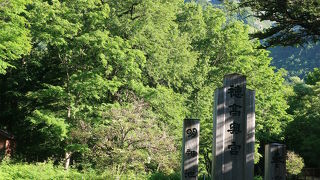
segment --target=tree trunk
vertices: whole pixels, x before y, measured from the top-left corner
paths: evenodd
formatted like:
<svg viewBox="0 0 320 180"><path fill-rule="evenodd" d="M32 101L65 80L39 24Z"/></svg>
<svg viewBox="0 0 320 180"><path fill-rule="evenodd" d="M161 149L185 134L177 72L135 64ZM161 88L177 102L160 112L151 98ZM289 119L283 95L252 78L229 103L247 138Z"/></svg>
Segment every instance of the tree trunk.
<svg viewBox="0 0 320 180"><path fill-rule="evenodd" d="M68 170L69 166L72 153L70 152L66 152L65 155L65 170Z"/></svg>
<svg viewBox="0 0 320 180"><path fill-rule="evenodd" d="M73 152L67 151L65 154L65 170L68 170L69 166L72 153ZM71 109L72 108L68 107L68 116L67 114L68 118L69 120L71 116Z"/></svg>
<svg viewBox="0 0 320 180"><path fill-rule="evenodd" d="M71 102L69 85L70 81L69 70L68 64L68 60L64 57L63 61L60 56L59 54L60 59L65 63L66 71L67 81L67 85L66 89L68 94L67 100L69 105L68 104L67 113L67 119L69 122L70 124L71 114ZM69 169L70 161L72 153L71 151L66 151L65 154L65 170L68 170Z"/></svg>

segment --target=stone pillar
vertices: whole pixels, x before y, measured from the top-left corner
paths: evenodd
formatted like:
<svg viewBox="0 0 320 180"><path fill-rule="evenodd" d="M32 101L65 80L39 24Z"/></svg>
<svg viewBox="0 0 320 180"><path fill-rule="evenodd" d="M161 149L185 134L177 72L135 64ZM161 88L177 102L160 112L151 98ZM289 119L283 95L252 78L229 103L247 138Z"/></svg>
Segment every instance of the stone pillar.
<svg viewBox="0 0 320 180"><path fill-rule="evenodd" d="M213 147L212 178L215 180L253 180L254 162L254 147L255 137L254 133L255 125L255 92L251 90L246 89L246 77L238 74L229 74L224 77L224 87L220 88L215 91L214 100L215 104L214 105Z"/></svg>
<svg viewBox="0 0 320 180"><path fill-rule="evenodd" d="M183 135L182 156L182 179L185 180L197 180L198 178L198 161L199 147L199 143L200 121L197 119L186 119L184 120L183 129Z"/></svg>
<svg viewBox="0 0 320 180"><path fill-rule="evenodd" d="M265 147L265 167L264 180L285 180L286 178L286 148L284 144L274 143L270 143L272 144L267 144Z"/></svg>

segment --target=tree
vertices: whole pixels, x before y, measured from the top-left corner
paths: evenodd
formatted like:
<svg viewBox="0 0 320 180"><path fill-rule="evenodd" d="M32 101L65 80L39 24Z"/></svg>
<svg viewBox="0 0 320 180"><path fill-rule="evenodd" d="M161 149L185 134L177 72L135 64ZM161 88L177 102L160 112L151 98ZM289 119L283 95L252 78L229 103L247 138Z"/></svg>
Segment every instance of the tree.
<svg viewBox="0 0 320 180"><path fill-rule="evenodd" d="M190 51L190 45L187 36L179 32L178 26L176 22L176 15L179 11L183 1L179 0L168 0L162 1L158 0L154 1L148 0L143 1L139 0L132 1L108 1L111 10L110 15L109 29L112 34L116 36L117 35L130 42L134 48L143 51L146 58L146 63L142 70L144 75L143 78L144 85L149 85L151 88L160 85L171 88L180 93L184 88L183 82L185 77L189 76L191 70L195 64L196 60L196 56L195 52Z"/></svg>
<svg viewBox="0 0 320 180"><path fill-rule="evenodd" d="M320 70L318 68L314 68L313 71L308 73L305 79L306 84L312 85L316 85L316 83L320 81Z"/></svg>
<svg viewBox="0 0 320 180"><path fill-rule="evenodd" d="M140 173L159 172L171 173L172 170L178 170L178 150L176 144L174 143L175 137L171 135L168 128L162 123L157 120L157 115L153 113L147 103L140 100L122 107L115 105L105 112L103 121L101 121L93 131L93 139L90 155L94 163L101 169L107 168L114 169L119 179L124 174L142 172Z"/></svg>
<svg viewBox="0 0 320 180"><path fill-rule="evenodd" d="M57 161L64 160L67 169L71 158L75 155L74 160L81 160L81 156L90 150L89 141L95 129L104 120L103 115L109 105L118 104L125 106L138 96L148 102L158 116L157 123L176 130L168 132L168 136L177 137L181 136L179 120L183 119L186 109L183 105L184 97L180 94L174 91L181 87L183 74L177 75L182 72L186 73L190 67L185 61L190 61L187 39L180 39L179 34L176 27L172 26L174 34L170 34L168 29L164 31L160 28L155 28L163 38L162 50L157 50L158 46L156 37L144 40L150 48L139 50L133 39L118 36L109 25L118 18L113 16L109 20L109 4L97 0L87 1L53 1L49 2L38 0L28 6L28 19L33 46L30 55L26 57L25 63L15 62L17 69L11 69L9 73L1 79L1 107L5 107L1 111L1 125L18 134L18 152L26 156L28 161L41 161L53 156ZM165 55L160 60L174 68L158 70L149 64L147 68L153 68L154 72L147 76L151 70L146 69L146 55L149 62L158 60L156 57L162 53ZM153 20L145 24L141 24L144 30L154 23ZM163 168L161 164L159 169L167 172L171 171L172 166ZM139 29L137 35L142 39L143 32L133 24L133 28ZM177 164L178 159L172 159L171 164ZM152 4L148 2L145 7L153 8ZM174 23L174 17L170 17L169 23ZM178 71L180 67L185 67L185 71ZM154 21L163 19L161 17L157 17ZM172 143L176 146L178 138ZM174 46L181 49L183 51L176 50ZM159 1L159 6L165 7ZM172 43L172 47L166 47ZM124 37L124 34L118 34ZM141 50L145 50L146 54Z"/></svg>
<svg viewBox="0 0 320 180"><path fill-rule="evenodd" d="M128 88L130 82L137 80L141 77L141 72L138 66L143 66L144 60L144 56L137 50L132 49L128 43L119 37L110 38L109 33L106 29L109 12L109 5L97 0L93 0L86 2L80 1L76 3L73 1L53 1L52 4L45 2L35 1L30 11L31 15L30 21L34 38L34 45L43 46L31 54L41 53L37 57L45 70L43 79L38 89L35 89L28 93L29 100L35 102L28 118L39 124L39 120L34 117L36 112L42 112L46 114L51 114L51 118L46 121L44 128L55 128L50 122L58 121L68 127L68 131L65 140L63 141L65 153L65 167L68 168L69 162L72 154L87 149L87 142L89 135L86 131L101 118L98 114L105 104L112 103L121 99L121 88Z"/></svg>
<svg viewBox="0 0 320 180"><path fill-rule="evenodd" d="M97 120L96 110L104 103L109 103L119 99L120 95L115 93L122 87L127 87L128 83L141 77L139 67L145 62L144 57L139 51L131 49L128 43L118 37L110 38L105 30L109 9L107 4L95 0L75 3L71 1L58 2L34 1L28 8L28 22L30 23L33 47L30 55L25 58L25 63L16 63L17 70L11 70L9 75L4 77L2 82L4 101L4 110L1 117L7 119L3 124L16 133L26 135L18 137L20 152L26 151L31 154L27 160L42 160L53 155L60 159L61 152L66 151L66 168L72 152L82 151L86 146L85 127ZM13 114L18 111L19 116Z"/></svg>
<svg viewBox="0 0 320 180"><path fill-rule="evenodd" d="M16 60L20 58L29 52L31 48L29 31L26 27L28 23L25 17L25 6L31 2L28 0L16 0L12 1L8 0L0 0L0 75L5 74L8 67L14 67L11 61Z"/></svg>
<svg viewBox="0 0 320 180"><path fill-rule="evenodd" d="M262 31L254 33L253 37L266 40L261 44L265 47L279 45L286 46L291 45L295 45L297 44L302 45L307 42L315 42L319 40L320 36L320 0L301 0L297 1L291 0L272 0L268 1L260 0L242 0L239 7L250 7L255 12L254 16L258 17L261 21L268 20L274 22L270 27Z"/></svg>
<svg viewBox="0 0 320 180"><path fill-rule="evenodd" d="M293 79L294 94L290 97L289 101L290 107L288 112L293 115L293 121L287 126L286 131L286 140L288 149L292 150L301 155L304 160L307 167L320 167L319 161L315 160L320 158L318 153L320 150L317 145L320 141L320 137L318 132L320 131L320 117L319 113L320 109L320 100L319 95L320 91L320 84L318 80L314 85L315 76L316 78L319 73L317 69L315 71L308 74L309 79L311 84L306 84L302 81L297 78Z"/></svg>

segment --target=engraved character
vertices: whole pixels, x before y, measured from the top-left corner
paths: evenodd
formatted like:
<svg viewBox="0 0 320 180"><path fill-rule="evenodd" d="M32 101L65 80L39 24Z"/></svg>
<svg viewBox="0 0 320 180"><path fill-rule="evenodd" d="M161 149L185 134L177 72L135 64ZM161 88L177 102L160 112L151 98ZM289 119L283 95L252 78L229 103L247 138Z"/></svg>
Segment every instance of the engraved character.
<svg viewBox="0 0 320 180"><path fill-rule="evenodd" d="M229 112L231 116L240 116L241 111L237 110L237 109L242 107L242 106L235 104L231 105L229 107Z"/></svg>
<svg viewBox="0 0 320 180"><path fill-rule="evenodd" d="M188 156L192 157L196 157L197 156L197 152L195 151L193 151L189 149L187 149L186 154Z"/></svg>
<svg viewBox="0 0 320 180"><path fill-rule="evenodd" d="M186 132L189 138L190 137L196 137L197 135L197 129L195 128L191 129L187 129Z"/></svg>
<svg viewBox="0 0 320 180"><path fill-rule="evenodd" d="M241 132L240 129L240 124L235 122L234 122L230 124L230 129L229 129L226 131L230 132L230 134L237 134Z"/></svg>
<svg viewBox="0 0 320 180"><path fill-rule="evenodd" d="M243 96L242 92L242 88L238 85L237 86L231 85L230 88L229 88L227 93L230 94L231 97L241 98Z"/></svg>
<svg viewBox="0 0 320 180"><path fill-rule="evenodd" d="M238 155L239 151L241 147L241 146L236 144L236 142L232 142L232 144L230 145L228 145L228 149L230 149L231 156L232 155Z"/></svg>

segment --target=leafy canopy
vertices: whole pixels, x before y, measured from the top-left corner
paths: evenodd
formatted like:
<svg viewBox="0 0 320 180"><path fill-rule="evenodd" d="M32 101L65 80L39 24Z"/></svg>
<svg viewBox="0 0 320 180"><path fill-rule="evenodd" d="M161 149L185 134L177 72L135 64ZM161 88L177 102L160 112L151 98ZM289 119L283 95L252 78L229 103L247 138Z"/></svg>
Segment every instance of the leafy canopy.
<svg viewBox="0 0 320 180"><path fill-rule="evenodd" d="M274 22L272 26L260 32L253 34L253 37L266 40L264 46L267 47L276 45L280 45L285 46L298 44L302 45L307 42L315 42L319 40L320 36L320 1L318 0L270 0L267 1L263 0L241 0L240 7L250 7L255 12L254 16L258 17L261 21L268 20Z"/></svg>

